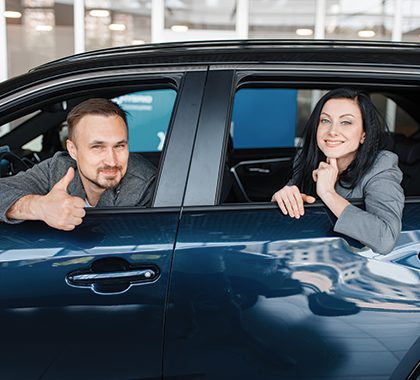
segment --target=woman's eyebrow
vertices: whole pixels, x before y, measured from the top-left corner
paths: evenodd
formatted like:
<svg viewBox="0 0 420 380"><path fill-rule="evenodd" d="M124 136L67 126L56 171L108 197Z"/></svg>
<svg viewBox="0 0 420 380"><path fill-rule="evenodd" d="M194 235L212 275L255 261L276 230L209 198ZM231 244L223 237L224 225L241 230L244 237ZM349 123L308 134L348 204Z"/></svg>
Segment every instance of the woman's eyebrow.
<svg viewBox="0 0 420 380"><path fill-rule="evenodd" d="M354 118L355 116L353 114L349 113L347 114L340 115L340 118L349 116Z"/></svg>

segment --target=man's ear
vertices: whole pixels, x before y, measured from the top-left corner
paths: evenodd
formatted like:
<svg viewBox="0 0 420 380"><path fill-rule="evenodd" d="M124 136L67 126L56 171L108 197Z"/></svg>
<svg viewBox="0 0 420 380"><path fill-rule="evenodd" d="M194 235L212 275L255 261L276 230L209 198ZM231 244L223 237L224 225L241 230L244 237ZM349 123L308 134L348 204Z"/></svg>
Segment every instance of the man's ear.
<svg viewBox="0 0 420 380"><path fill-rule="evenodd" d="M74 143L69 139L67 139L66 142L66 146L69 153L72 158L76 161L77 161L77 149Z"/></svg>

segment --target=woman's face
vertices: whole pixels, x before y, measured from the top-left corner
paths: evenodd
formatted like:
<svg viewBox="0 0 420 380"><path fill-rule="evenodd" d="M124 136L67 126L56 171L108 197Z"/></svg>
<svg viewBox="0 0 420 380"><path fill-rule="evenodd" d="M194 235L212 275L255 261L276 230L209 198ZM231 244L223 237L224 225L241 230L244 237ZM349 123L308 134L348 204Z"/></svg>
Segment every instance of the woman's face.
<svg viewBox="0 0 420 380"><path fill-rule="evenodd" d="M317 130L317 145L327 158L336 158L339 170L343 172L354 159L359 145L364 142L365 136L363 125L362 115L358 103L354 100L345 98L329 99L322 109Z"/></svg>

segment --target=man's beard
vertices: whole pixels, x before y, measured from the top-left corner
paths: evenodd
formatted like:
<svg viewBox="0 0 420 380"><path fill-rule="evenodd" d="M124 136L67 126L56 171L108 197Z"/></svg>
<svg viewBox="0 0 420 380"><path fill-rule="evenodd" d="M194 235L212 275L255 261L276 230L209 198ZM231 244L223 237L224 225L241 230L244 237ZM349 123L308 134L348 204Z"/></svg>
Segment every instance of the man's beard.
<svg viewBox="0 0 420 380"><path fill-rule="evenodd" d="M97 169L97 177L95 178L91 178L87 176L83 173L81 172L82 175L90 182L99 188L105 190L110 189L114 189L118 186L121 181L123 176L119 179L112 177L112 179L106 179L106 178L100 182L96 179L99 177L99 173L104 170L111 170L116 169L120 173L122 173L122 167L120 166L107 166Z"/></svg>

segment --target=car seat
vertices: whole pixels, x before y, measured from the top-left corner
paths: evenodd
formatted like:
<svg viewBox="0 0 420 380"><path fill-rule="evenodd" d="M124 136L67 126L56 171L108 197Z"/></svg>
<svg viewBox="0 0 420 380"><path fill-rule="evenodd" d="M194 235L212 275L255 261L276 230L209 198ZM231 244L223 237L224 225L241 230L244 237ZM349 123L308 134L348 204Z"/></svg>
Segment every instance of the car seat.
<svg viewBox="0 0 420 380"><path fill-rule="evenodd" d="M407 136L400 134L395 134L393 138L394 142L393 151L399 156L399 166L403 173L402 187L406 196L411 196L420 195L420 138L407 137Z"/></svg>

